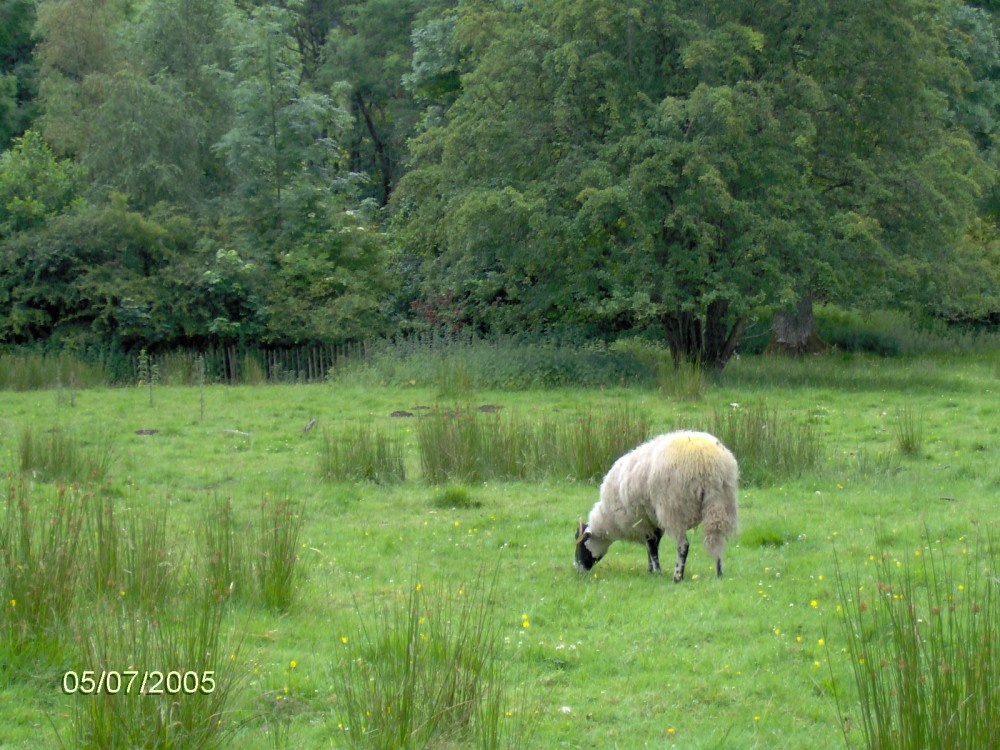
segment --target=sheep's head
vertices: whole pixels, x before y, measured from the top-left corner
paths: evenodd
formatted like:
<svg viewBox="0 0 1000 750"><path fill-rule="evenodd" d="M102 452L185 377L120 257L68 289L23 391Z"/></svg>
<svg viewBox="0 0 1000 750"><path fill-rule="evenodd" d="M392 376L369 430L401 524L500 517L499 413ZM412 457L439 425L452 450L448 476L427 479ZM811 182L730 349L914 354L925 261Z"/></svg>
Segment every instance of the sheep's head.
<svg viewBox="0 0 1000 750"><path fill-rule="evenodd" d="M575 539L576 546L574 566L579 572L588 572L606 553L608 544L594 538L588 529L588 525L581 519L578 524Z"/></svg>

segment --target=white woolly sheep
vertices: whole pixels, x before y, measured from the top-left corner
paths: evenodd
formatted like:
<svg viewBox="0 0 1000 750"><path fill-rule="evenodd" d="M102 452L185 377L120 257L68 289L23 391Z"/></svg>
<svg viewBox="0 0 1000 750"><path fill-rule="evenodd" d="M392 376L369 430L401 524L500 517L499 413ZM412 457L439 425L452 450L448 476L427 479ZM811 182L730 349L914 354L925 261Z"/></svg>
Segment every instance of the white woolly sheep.
<svg viewBox="0 0 1000 750"><path fill-rule="evenodd" d="M601 484L599 501L593 507L585 524L581 518L577 528L575 566L579 571L589 571L605 554L613 541L626 540L645 543L648 553L648 571L660 572L658 553L660 539L665 533L677 541L677 556L673 581L682 581L689 545L686 532L702 524L704 548L715 558L717 575L722 576L722 556L726 538L735 533L738 525L737 497L738 465L732 453L714 436L704 432L679 431L657 436L616 460Z"/></svg>

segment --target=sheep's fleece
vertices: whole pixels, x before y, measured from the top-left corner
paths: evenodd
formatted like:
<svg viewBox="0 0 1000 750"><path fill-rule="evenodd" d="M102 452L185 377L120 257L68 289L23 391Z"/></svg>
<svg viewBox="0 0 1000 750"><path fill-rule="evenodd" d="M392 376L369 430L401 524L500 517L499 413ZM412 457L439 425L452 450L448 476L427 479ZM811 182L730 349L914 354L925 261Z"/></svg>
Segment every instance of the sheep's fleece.
<svg viewBox="0 0 1000 750"><path fill-rule="evenodd" d="M725 539L736 532L738 525L737 497L738 469L735 457L715 436L704 432L678 431L656 437L636 448L616 461L602 482L599 500L589 514L587 528L591 536L588 546L598 559L602 557L612 542L618 540L645 542L661 530L686 548L686 531L702 524L704 547L717 560L721 559Z"/></svg>

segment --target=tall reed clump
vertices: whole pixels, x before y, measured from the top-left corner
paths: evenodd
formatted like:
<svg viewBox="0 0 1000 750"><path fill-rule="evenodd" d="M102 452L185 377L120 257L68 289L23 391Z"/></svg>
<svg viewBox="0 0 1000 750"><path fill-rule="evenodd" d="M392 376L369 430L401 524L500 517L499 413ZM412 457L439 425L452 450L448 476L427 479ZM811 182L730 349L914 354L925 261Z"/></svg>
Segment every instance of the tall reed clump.
<svg viewBox="0 0 1000 750"><path fill-rule="evenodd" d="M245 603L259 604L272 611L282 612L290 607L302 574L300 563L301 533L304 520L301 504L287 500L274 501L266 497L260 503L255 520L241 526L237 521L232 503L227 500L209 515L202 527L200 545L203 554L200 574L214 596L226 600L233 598Z"/></svg>
<svg viewBox="0 0 1000 750"><path fill-rule="evenodd" d="M113 379L111 372L100 363L86 362L68 353L51 354L36 352L27 352L18 354L0 354L0 389L22 391L58 387L63 384L70 384L75 388L95 387L110 384Z"/></svg>
<svg viewBox="0 0 1000 750"><path fill-rule="evenodd" d="M983 748L1000 746L1000 602L1000 540L992 534L963 553L964 562L956 564L933 549L928 535L918 562L900 562L888 553L875 563L874 580L850 577L836 565L843 623L859 702L857 710L840 695L836 696L848 746L857 746L849 735L847 714L860 715L864 746L872 749Z"/></svg>
<svg viewBox="0 0 1000 750"><path fill-rule="evenodd" d="M662 358L658 368L658 379L660 391L666 396L687 401L699 401L703 398L708 387L708 378L700 363L683 361L675 362L668 358Z"/></svg>
<svg viewBox="0 0 1000 750"><path fill-rule="evenodd" d="M319 471L322 478L333 481L354 480L370 481L382 484L401 482L405 480L405 465L401 440L389 436L363 422L335 433L324 429Z"/></svg>
<svg viewBox="0 0 1000 750"><path fill-rule="evenodd" d="M253 535L256 545L253 563L261 603L270 610L279 612L286 611L292 603L301 570L299 563L300 540L304 519L301 503L286 500L271 503L266 497L261 504L257 525Z"/></svg>
<svg viewBox="0 0 1000 750"><path fill-rule="evenodd" d="M205 579L216 596L227 598L231 596L245 600L252 598L255 584L251 560L252 549L251 538L238 527L231 501L226 500L212 513L201 527L202 544L205 555Z"/></svg>
<svg viewBox="0 0 1000 750"><path fill-rule="evenodd" d="M50 502L41 502L33 506L27 487L22 483L9 485L0 522L0 588L5 594L5 601L0 602L1 662L19 663L36 658L51 659L58 654L62 629L72 616L81 570L84 495L62 486Z"/></svg>
<svg viewBox="0 0 1000 750"><path fill-rule="evenodd" d="M593 481L603 477L615 460L646 440L650 431L649 421L627 406L599 412L590 411L566 421L543 427L542 434L554 435L556 439L546 460L548 476L555 478L568 478L584 481Z"/></svg>
<svg viewBox="0 0 1000 750"><path fill-rule="evenodd" d="M348 638L339 661L337 707L338 744L365 749L405 750L429 747L473 747L489 749L530 747L531 726L517 691L512 688L511 661L504 655L500 621L490 607L497 575L488 583L481 572L477 581L454 592L427 592L419 582L412 584L404 599L387 606L380 617L368 618L355 603L361 637Z"/></svg>
<svg viewBox="0 0 1000 750"><path fill-rule="evenodd" d="M88 482L100 483L106 479L114 459L114 449L110 437L104 437L93 447L84 447L76 436L57 428L53 428L43 433L38 433L29 425L21 433L18 452L20 469L24 472L37 474L46 480L59 480L67 482Z"/></svg>
<svg viewBox="0 0 1000 750"><path fill-rule="evenodd" d="M923 443L923 428L922 421L912 408L904 407L898 410L893 419L893 432L899 452L906 456L919 456Z"/></svg>
<svg viewBox="0 0 1000 750"><path fill-rule="evenodd" d="M589 481L601 476L618 457L646 439L649 432L649 423L628 407L588 413L564 419L531 420L511 414L482 414L470 409L436 410L419 421L417 432L418 449L424 481L441 484L450 480L474 482L492 479L511 480L551 478Z"/></svg>
<svg viewBox="0 0 1000 750"><path fill-rule="evenodd" d="M191 586L152 616L139 616L129 603L106 598L93 606L81 622L76 665L64 674L62 690L74 696L70 747L88 750L123 747L178 748L218 748L228 746L227 736L233 729L230 704L241 678L236 666L240 639L223 631L224 601L208 590Z"/></svg>
<svg viewBox="0 0 1000 750"><path fill-rule="evenodd" d="M763 485L785 478L796 478L809 471L818 464L822 456L822 444L815 425L807 421L795 420L779 415L777 411L763 406L744 407L735 404L727 410L715 410L710 431L730 449L739 461L742 481L752 485Z"/></svg>
<svg viewBox="0 0 1000 750"><path fill-rule="evenodd" d="M94 592L130 602L145 611L154 611L170 598L178 588L181 565L179 552L169 536L166 508L141 513L133 509L120 514L112 498L89 497L85 507L86 530L84 553L81 559L84 564L84 573Z"/></svg>

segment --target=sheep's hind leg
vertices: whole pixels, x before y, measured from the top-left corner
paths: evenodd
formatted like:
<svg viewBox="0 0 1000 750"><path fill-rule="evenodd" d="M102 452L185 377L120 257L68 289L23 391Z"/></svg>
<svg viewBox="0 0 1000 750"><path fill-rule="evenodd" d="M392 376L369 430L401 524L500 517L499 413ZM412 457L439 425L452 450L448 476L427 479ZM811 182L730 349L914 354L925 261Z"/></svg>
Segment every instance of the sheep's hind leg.
<svg viewBox="0 0 1000 750"><path fill-rule="evenodd" d="M677 557L673 579L673 582L678 583L683 579L687 556L689 548L689 542L685 533L678 541L677 546Z"/></svg>
<svg viewBox="0 0 1000 750"><path fill-rule="evenodd" d="M661 572L661 569L658 554L659 545L663 534L662 530L656 528L654 536L650 537L646 540L648 555L648 570L650 573Z"/></svg>

